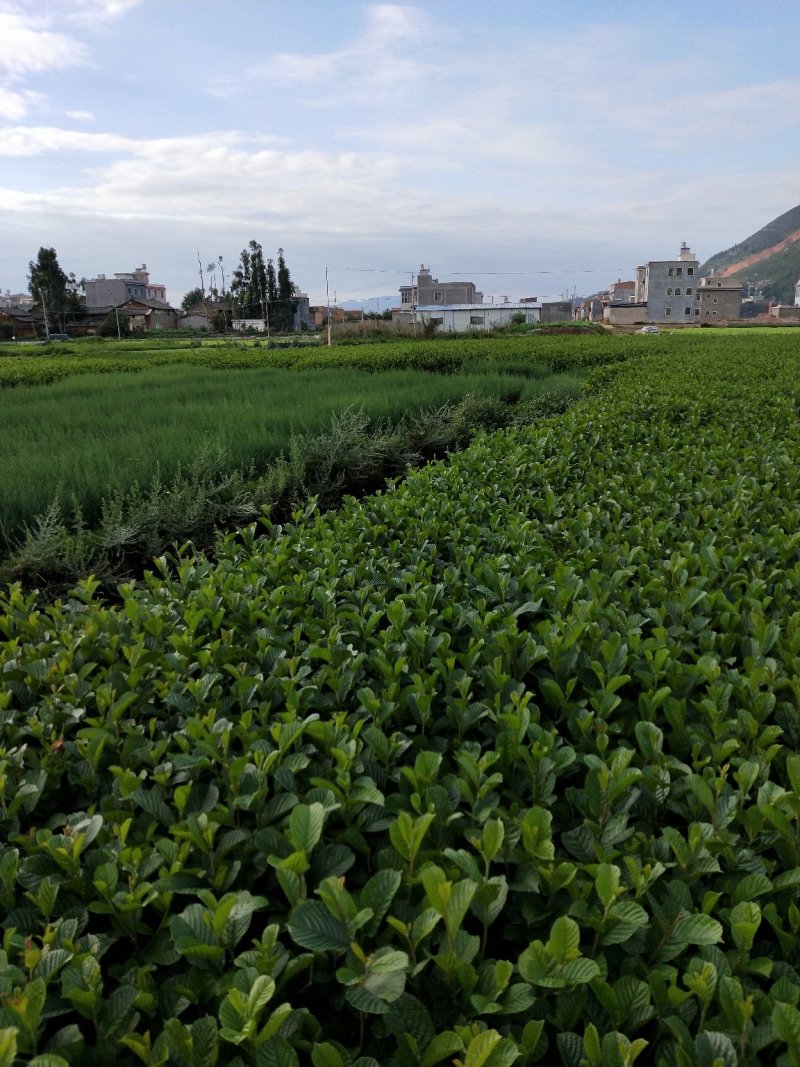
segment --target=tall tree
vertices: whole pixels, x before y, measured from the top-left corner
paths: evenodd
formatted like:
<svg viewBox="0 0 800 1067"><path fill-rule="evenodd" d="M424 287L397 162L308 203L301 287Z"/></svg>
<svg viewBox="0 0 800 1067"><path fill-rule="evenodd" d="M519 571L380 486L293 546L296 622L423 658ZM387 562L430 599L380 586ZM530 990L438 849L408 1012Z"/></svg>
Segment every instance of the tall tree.
<svg viewBox="0 0 800 1067"><path fill-rule="evenodd" d="M277 272L272 258L265 261L262 246L252 239L247 249L242 251L239 266L232 271L230 287L231 296L242 318L260 318L265 320L271 330L292 331L293 319L296 308L295 291L285 259L283 249L278 250Z"/></svg>
<svg viewBox="0 0 800 1067"><path fill-rule="evenodd" d="M34 299L34 306L41 309L44 315L48 331L52 328L58 332L64 332L69 322L85 315L85 308L80 298L79 285L73 273L67 276L59 264L55 249L40 247L36 260L29 262L28 284L31 295Z"/></svg>
<svg viewBox="0 0 800 1067"><path fill-rule="evenodd" d="M284 249L279 247L278 254L277 285L277 304L274 319L275 329L285 333L293 330L295 312L298 305L294 299L295 287L291 279L290 273L285 261Z"/></svg>

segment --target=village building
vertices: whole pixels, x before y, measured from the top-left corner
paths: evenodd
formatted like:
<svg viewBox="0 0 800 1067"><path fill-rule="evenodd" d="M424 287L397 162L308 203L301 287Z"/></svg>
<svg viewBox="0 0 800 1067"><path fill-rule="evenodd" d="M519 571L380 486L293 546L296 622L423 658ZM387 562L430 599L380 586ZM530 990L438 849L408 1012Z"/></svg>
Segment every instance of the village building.
<svg viewBox="0 0 800 1067"><path fill-rule="evenodd" d="M645 321L651 323L691 322L694 318L696 291L699 280L699 262L687 244L683 241L677 259L658 261L649 261L636 269L635 304L646 305Z"/></svg>
<svg viewBox="0 0 800 1067"><path fill-rule="evenodd" d="M712 274L708 277L701 278L697 286L694 315L700 319L701 324L707 320L716 318L726 321L741 318L742 294L742 287L740 283L732 282L728 277L716 277Z"/></svg>
<svg viewBox="0 0 800 1067"><path fill-rule="evenodd" d="M507 326L512 320L521 321L514 316L523 316L526 323L540 322L541 305L524 302L506 302L501 304L469 303L463 304L418 306L415 311L413 320L423 326L431 325L439 333L454 333L489 330L493 328Z"/></svg>
<svg viewBox="0 0 800 1067"><path fill-rule="evenodd" d="M129 299L158 300L167 305L166 290L164 285L150 282L150 276L145 264L131 272L122 272L114 274L113 278L107 278L103 273L92 279L88 279L83 283L87 307L97 307L108 305L119 307Z"/></svg>
<svg viewBox="0 0 800 1067"><path fill-rule="evenodd" d="M392 321L402 324L410 324L413 320L413 314L416 309L431 306L444 306L483 304L483 294L477 290L474 281L450 281L442 282L432 276L430 268L422 264L416 278L408 285L400 286L400 307L392 310Z"/></svg>

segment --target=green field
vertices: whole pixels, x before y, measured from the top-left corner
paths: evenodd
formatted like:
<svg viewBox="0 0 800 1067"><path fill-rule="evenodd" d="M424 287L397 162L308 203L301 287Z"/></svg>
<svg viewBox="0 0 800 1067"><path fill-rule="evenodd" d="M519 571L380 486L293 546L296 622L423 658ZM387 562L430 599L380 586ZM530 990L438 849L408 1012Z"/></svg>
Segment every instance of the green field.
<svg viewBox="0 0 800 1067"><path fill-rule="evenodd" d="M0 358L0 389L4 411L0 439L0 574L61 589L89 571L99 575L109 589L179 540L210 546L217 528L239 525L262 514L287 515L312 494L331 507L347 492L363 492L435 456L462 447L481 429L534 419L564 408L580 394L580 379L588 367L623 357L611 346L541 345L514 338L500 341L395 342L328 349L313 345L272 348L253 342L177 343L147 339L121 343L79 341Z"/></svg>
<svg viewBox="0 0 800 1067"><path fill-rule="evenodd" d="M282 453L288 453L295 436L318 433L330 423L331 413L357 407L374 420L396 423L406 414L458 403L468 393L516 402L556 390L578 390L577 376L551 375L544 366L539 377L495 373L446 375L414 371L388 371L378 375L355 370L310 370L303 374L271 368L221 371L181 364L146 368L136 374L88 374L65 378L47 386L9 391L3 396L3 419L0 428L0 474L3 525L10 538L58 498L66 507L76 497L88 522L99 519L102 504L112 493L150 482L158 471L167 483L202 452L223 453L232 470L252 463L261 470Z"/></svg>
<svg viewBox="0 0 800 1067"><path fill-rule="evenodd" d="M556 419L481 437L463 452L413 473L384 491L322 515L312 508L266 538L246 529L220 543L213 562L188 550L107 605L88 580L51 606L13 587L0 602L0 926L0 1047L6 1063L78 1067L144 1064L241 1067L411 1067L561 1064L567 1067L793 1067L800 1056L800 419L800 352L777 334L658 346L592 372L586 397Z"/></svg>

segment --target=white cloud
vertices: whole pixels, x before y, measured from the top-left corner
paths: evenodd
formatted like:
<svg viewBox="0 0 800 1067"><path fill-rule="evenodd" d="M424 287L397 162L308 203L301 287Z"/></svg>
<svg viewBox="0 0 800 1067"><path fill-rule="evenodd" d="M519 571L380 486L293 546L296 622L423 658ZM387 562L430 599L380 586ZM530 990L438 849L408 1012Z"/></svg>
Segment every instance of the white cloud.
<svg viewBox="0 0 800 1067"><path fill-rule="evenodd" d="M44 104L46 99L43 94L28 90L17 92L8 87L0 86L0 118L12 121L18 121L24 118L31 110L41 108Z"/></svg>
<svg viewBox="0 0 800 1067"><path fill-rule="evenodd" d="M4 0L0 6L0 116L10 119L21 119L32 111L43 108L45 97L31 90L16 91L13 87L33 77L53 71L80 68L91 62L91 51L84 38L89 30L99 31L110 22L121 17L140 4L144 0L69 0L37 0L36 4L28 0ZM82 36L69 32L73 26Z"/></svg>
<svg viewBox="0 0 800 1067"><path fill-rule="evenodd" d="M92 112L84 110L67 110L64 114L75 121L86 122L90 122L94 121L94 115Z"/></svg>
<svg viewBox="0 0 800 1067"><path fill-rule="evenodd" d="M18 81L32 74L37 74L50 70L77 66L87 61L89 54L88 47L76 38L62 32L52 30L50 20L39 16L25 15L12 11L0 11L0 71L7 80Z"/></svg>
<svg viewBox="0 0 800 1067"><path fill-rule="evenodd" d="M403 5L383 3L368 6L364 9L365 25L356 37L341 48L315 53L280 53L270 58L269 62L253 66L245 72L249 79L267 81L289 87L291 91L305 90L315 93L308 102L327 107L341 106L346 101L369 102L371 106L407 96L421 82L435 76L441 59L438 46L432 56L433 20L424 9ZM223 87L230 92L230 82Z"/></svg>

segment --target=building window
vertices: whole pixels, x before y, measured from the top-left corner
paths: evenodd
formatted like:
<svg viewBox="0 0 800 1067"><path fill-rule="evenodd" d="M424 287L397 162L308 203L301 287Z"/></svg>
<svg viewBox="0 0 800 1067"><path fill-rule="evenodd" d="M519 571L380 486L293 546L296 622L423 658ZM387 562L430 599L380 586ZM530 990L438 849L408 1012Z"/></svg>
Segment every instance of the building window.
<svg viewBox="0 0 800 1067"><path fill-rule="evenodd" d="M669 268L668 270L668 274L670 277L674 275L674 270L673 268Z"/></svg>
<svg viewBox="0 0 800 1067"><path fill-rule="evenodd" d="M443 295L442 291L434 291L434 302L442 302Z"/></svg>
<svg viewBox="0 0 800 1067"><path fill-rule="evenodd" d="M686 287L685 291L686 295L692 295L692 287Z"/></svg>
<svg viewBox="0 0 800 1067"><path fill-rule="evenodd" d="M676 275L680 277L681 275L682 277L682 268L680 267L679 266L676 270Z"/></svg>
<svg viewBox="0 0 800 1067"><path fill-rule="evenodd" d="M681 289L682 288L678 287L676 288L675 289L675 295L677 296L681 295Z"/></svg>
<svg viewBox="0 0 800 1067"><path fill-rule="evenodd" d="M481 325L484 323L484 319L482 315L470 315L470 325Z"/></svg>
<svg viewBox="0 0 800 1067"><path fill-rule="evenodd" d="M700 314L700 310L699 308L695 308L695 316L699 316Z"/></svg>
<svg viewBox="0 0 800 1067"><path fill-rule="evenodd" d="M713 303L718 303L718 298L716 297L713 298Z"/></svg>
<svg viewBox="0 0 800 1067"><path fill-rule="evenodd" d="M673 291L671 287L669 287L668 289L667 287L666 294L667 296L671 296L673 295Z"/></svg>
<svg viewBox="0 0 800 1067"><path fill-rule="evenodd" d="M685 307L684 315L690 315L692 310L691 307Z"/></svg>
<svg viewBox="0 0 800 1067"><path fill-rule="evenodd" d="M667 316L671 316L672 308L668 306L668 307L665 308L665 315Z"/></svg>
<svg viewBox="0 0 800 1067"><path fill-rule="evenodd" d="M688 269L687 267L687 274L688 276L692 276L694 272L694 268L689 267Z"/></svg>

